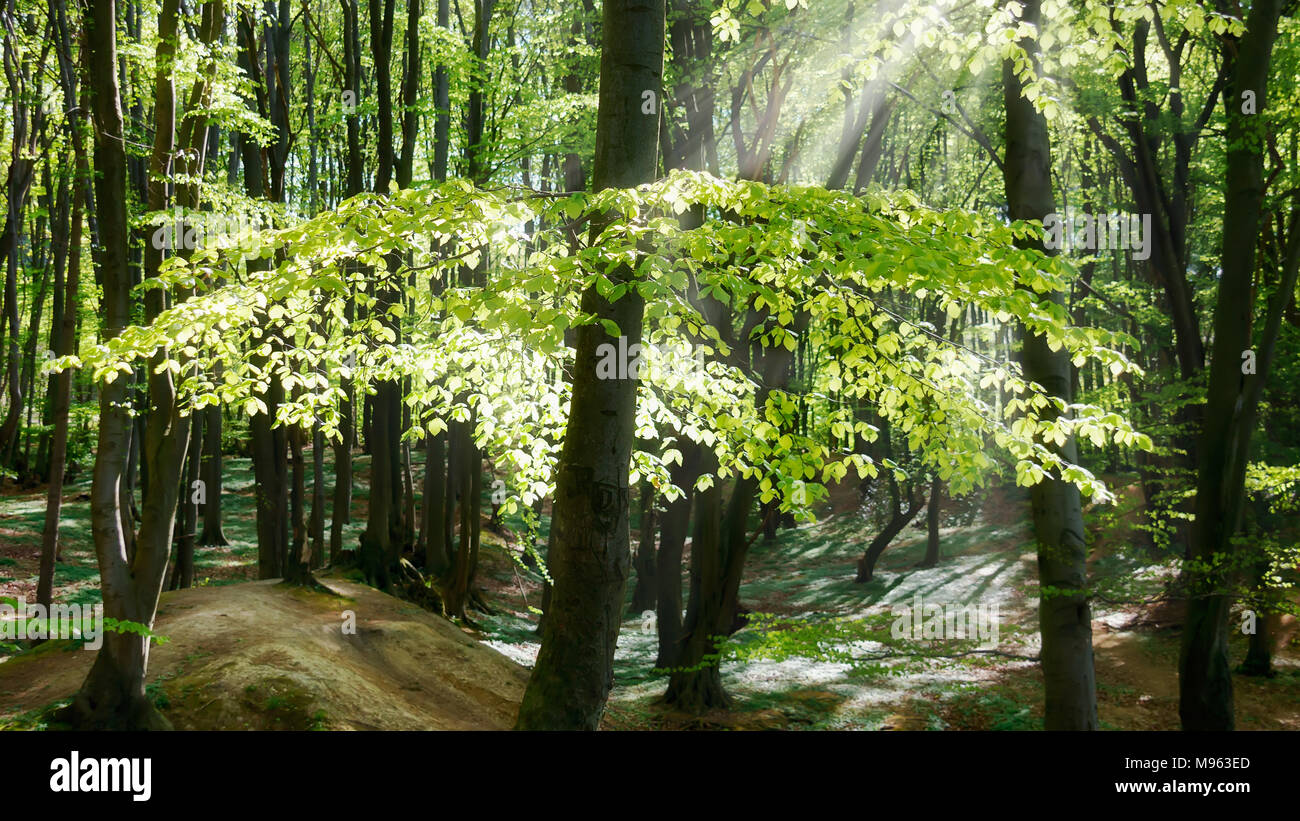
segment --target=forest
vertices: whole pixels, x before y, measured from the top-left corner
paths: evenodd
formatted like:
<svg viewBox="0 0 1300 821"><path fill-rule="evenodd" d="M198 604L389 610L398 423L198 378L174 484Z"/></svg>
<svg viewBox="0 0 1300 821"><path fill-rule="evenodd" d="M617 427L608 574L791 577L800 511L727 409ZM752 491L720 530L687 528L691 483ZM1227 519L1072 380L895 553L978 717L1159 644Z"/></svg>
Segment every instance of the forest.
<svg viewBox="0 0 1300 821"><path fill-rule="evenodd" d="M1299 0L0 0L3 202L0 315L0 730L1300 730L1300 84Z"/></svg>

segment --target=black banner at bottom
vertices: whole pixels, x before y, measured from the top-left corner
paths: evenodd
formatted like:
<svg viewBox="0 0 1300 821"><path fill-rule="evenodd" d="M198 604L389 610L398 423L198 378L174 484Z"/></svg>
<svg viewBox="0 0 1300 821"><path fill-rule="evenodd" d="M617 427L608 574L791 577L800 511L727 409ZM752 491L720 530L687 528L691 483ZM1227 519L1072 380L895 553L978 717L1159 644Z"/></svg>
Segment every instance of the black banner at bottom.
<svg viewBox="0 0 1300 821"><path fill-rule="evenodd" d="M101 807L141 812L197 806L213 810L376 810L401 796L417 803L431 790L450 790L470 801L491 805L503 799L524 812L533 801L561 805L582 790L584 805L617 788L623 807L630 787L643 800L688 801L698 788L721 791L731 811L775 812L774 798L881 809L870 797L912 803L919 809L970 806L981 798L1044 800L1086 806L1196 800L1205 804L1282 799L1292 789L1286 767L1295 747L1290 733L1181 734L1171 733L600 733L596 734L376 733L365 732L98 734L44 732L5 734L5 809L37 807L46 812Z"/></svg>

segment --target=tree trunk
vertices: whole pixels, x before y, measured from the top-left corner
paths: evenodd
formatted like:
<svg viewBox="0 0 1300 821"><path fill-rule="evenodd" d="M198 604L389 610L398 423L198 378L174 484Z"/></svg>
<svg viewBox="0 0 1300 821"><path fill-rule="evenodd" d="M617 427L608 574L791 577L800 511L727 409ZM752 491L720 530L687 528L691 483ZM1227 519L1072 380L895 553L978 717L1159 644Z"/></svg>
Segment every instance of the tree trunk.
<svg viewBox="0 0 1300 821"><path fill-rule="evenodd" d="M220 405L212 405L202 410L204 435L201 472L205 490L206 499L203 509L203 529L197 543L207 546L224 546L230 544L224 534L222 523L223 468L222 453L222 430L223 418Z"/></svg>
<svg viewBox="0 0 1300 821"><path fill-rule="evenodd" d="M195 485L199 480L202 449L202 415L194 415L191 419L191 437L187 457L187 467L178 502L179 517L179 529L176 562L168 589L182 589L192 587L193 583L198 507L194 499ZM203 498L206 503L206 487Z"/></svg>
<svg viewBox="0 0 1300 821"><path fill-rule="evenodd" d="M541 649L520 707L517 729L597 729L612 685L614 652L621 621L624 589L630 560L628 541L628 477L635 422L636 381L597 379L597 347L609 337L599 322L578 329L571 407L557 473L548 565L555 583L542 634ZM633 186L655 178L665 34L665 0L606 0L602 12L602 60L593 184L597 190ZM643 301L634 288L612 304L592 287L582 293L581 311L615 322L630 346L640 342ZM615 285L634 280L633 270L625 266L610 273ZM654 114L643 113L645 91L655 96Z"/></svg>
<svg viewBox="0 0 1300 821"><path fill-rule="evenodd" d="M902 505L901 495L898 491L896 479L890 474L889 481L891 486L892 514L882 531L871 542L859 561L855 583L866 583L872 580L875 566L879 558L898 535L915 517L924 505L924 500L918 488L909 483L907 490L907 506L905 510Z"/></svg>
<svg viewBox="0 0 1300 821"><path fill-rule="evenodd" d="M1256 620L1254 633L1249 634L1247 654L1238 672L1244 675L1270 678L1274 676L1272 665L1273 642L1272 627L1275 618L1270 611L1262 607L1255 607ZM1265 560L1257 561L1252 569L1252 581L1256 591L1262 591L1265 585L1270 563Z"/></svg>
<svg viewBox="0 0 1300 821"><path fill-rule="evenodd" d="M291 522L289 548L284 567L283 577L286 583L298 585L313 585L315 581L311 573L311 558L308 554L309 548L305 512L305 483L306 469L304 457L304 445L306 433L301 426L295 425L287 431L291 469L290 516Z"/></svg>
<svg viewBox="0 0 1300 821"><path fill-rule="evenodd" d="M665 703L695 714L731 705L722 685L720 664L716 658L720 639L732 633L739 606L739 590L748 543L746 524L758 487L758 477L737 477L724 517L721 512L720 488L717 483L696 494L696 523L691 552L691 584L684 635L664 699ZM715 458L706 450L709 472L716 470Z"/></svg>
<svg viewBox="0 0 1300 821"><path fill-rule="evenodd" d="M400 382L388 380L377 385L373 396L369 398L370 415L366 449L371 455L371 475L367 527L361 539L360 565L369 582L385 590L390 585L390 570L396 566L403 549L401 453L402 412ZM383 56L375 64L378 110L378 167L374 187L376 193L386 196L394 172L393 131L393 103L388 55L392 45L394 0L369 0L372 54ZM400 302L400 294L392 281L401 261L395 253L386 258L388 278L374 285L375 304L373 309L379 322L392 331L396 340L401 341L401 328L389 309Z"/></svg>
<svg viewBox="0 0 1300 821"><path fill-rule="evenodd" d="M310 567L314 570L325 566L325 543L324 539L325 501L326 492L324 466L325 437L318 422L313 426L312 437L312 488L311 513L308 531L310 542Z"/></svg>
<svg viewBox="0 0 1300 821"><path fill-rule="evenodd" d="M476 567L480 530L481 486L482 467L480 454L473 438L476 417L471 413L470 421L454 424L458 454L455 475L459 484L459 514L460 522L459 543L452 566L451 578L444 592L444 602L448 616L466 620L471 587Z"/></svg>
<svg viewBox="0 0 1300 821"><path fill-rule="evenodd" d="M268 18L260 45L250 15L246 13L240 19L242 44L241 64L258 87L258 97L249 104L275 127L275 139L263 150L245 134L242 143L245 191L250 198L266 198L273 202L284 202L284 175L289 136L287 118L288 90L286 81L288 5L282 1L279 14ZM284 388L279 375L273 372L258 396L267 409L253 416L249 422L256 489L256 524L258 543L258 578L263 579L282 577L289 554L289 476L287 431L275 422L278 409L284 399ZM280 329L265 317L260 336L276 348L283 345ZM258 367L267 368L268 358L252 357ZM267 265L268 259L249 260L248 266ZM264 54L267 71L263 73L259 59Z"/></svg>
<svg viewBox="0 0 1300 821"><path fill-rule="evenodd" d="M352 94L354 103L347 111L347 151L345 195L350 198L364 191L364 171L360 140L360 118L358 108L361 92L360 44L357 0L341 0L343 23L343 44L347 91ZM346 398L340 404L340 434L333 444L335 488L332 502L329 559L331 564L337 562L344 550L342 538L344 525L351 522L353 472L352 467L352 449L355 443L356 414L353 388L350 379L343 385ZM345 309L345 319L351 325L356 313L355 303L350 293Z"/></svg>
<svg viewBox="0 0 1300 821"><path fill-rule="evenodd" d="M37 603L48 607L52 601L54 569L59 553L59 529L66 462L73 369L66 369L51 377L51 404L54 430L50 448L46 517L43 534L37 593ZM83 114L74 118L71 114L69 123L75 158L75 178L73 184L71 218L69 222L68 259L62 314L58 328L54 353L60 357L72 354L75 348L76 319L80 306L79 300L83 206L88 170L81 130L85 118ZM67 55L60 53L66 103L76 100L74 72L70 66L70 48ZM56 24L59 28L61 42L67 47L70 42L67 29L65 6L60 1L55 8ZM70 103L67 111L74 111Z"/></svg>
<svg viewBox="0 0 1300 821"><path fill-rule="evenodd" d="M1245 476L1261 390L1269 371L1282 315L1295 292L1295 266L1285 273L1261 337L1255 375L1242 374L1242 352L1252 348L1255 263L1264 190L1260 115L1243 114L1240 109L1245 91L1257 94L1259 111L1265 110L1271 58L1282 4L1280 0L1258 0L1251 6L1241 43L1228 43L1225 49L1230 92L1227 96L1227 154L1221 268L1214 314L1214 345L1198 459L1198 475L1194 522L1191 531L1191 559L1208 564L1224 559L1229 568L1236 553L1232 540L1241 524L1245 499ZM1180 713L1184 730L1231 730L1235 726L1232 679L1226 650L1231 579L1190 572L1189 598L1179 663Z"/></svg>
<svg viewBox="0 0 1300 821"><path fill-rule="evenodd" d="M155 374L150 367L151 421L143 452L155 478L142 506L143 523L132 554L126 548L119 489L128 457L130 420L125 408L126 380L101 381L99 438L92 490L92 526L99 563L105 616L152 627L170 548L181 465L188 440L188 422L178 415L170 372ZM128 269L125 144L116 66L115 3L111 0L94 0L89 5L86 33L88 75L97 78L92 103L95 121L96 206L103 245L100 259L105 339L113 338L129 323L131 275ZM134 633L109 632L87 678L60 720L84 728L166 729L170 726L146 696L144 686L150 638ZM171 67L178 17L176 0L164 0L160 15L157 59L155 164L166 157L167 133L174 125L174 90ZM148 305L150 319L161 308L162 292L153 290Z"/></svg>
<svg viewBox="0 0 1300 821"><path fill-rule="evenodd" d="M941 480L937 476L932 479L927 510L927 549L920 567L929 568L936 566L940 557L940 497L942 486Z"/></svg>
<svg viewBox="0 0 1300 821"><path fill-rule="evenodd" d="M446 488L447 482L446 431L435 435L426 433L426 454L425 477L422 496L421 532L418 540L424 552L424 562L426 570L430 575L439 576L445 573L450 565L445 523L446 517Z"/></svg>
<svg viewBox="0 0 1300 821"><path fill-rule="evenodd" d="M1040 593L1039 617L1042 645L1040 655L1045 687L1045 728L1049 730L1096 730L1097 720L1090 609L1087 591L1087 557L1079 489L1071 483L1047 476L1031 489L1032 513L1037 540ZM1010 60L1003 65L1004 101L1006 112L1006 153L1003 179L1012 220L1042 220L1056 209L1050 183L1050 143L1046 120L1027 99ZM1069 353L1064 349L1052 351L1044 335L1024 334L1022 364L1026 378L1042 385L1049 394L1071 403L1071 373ZM1041 0L1026 0L1022 20L1037 27L1040 21ZM1073 438L1055 450L1066 462L1077 463L1077 449ZM1021 43L1031 55L1039 46L1028 39ZM1050 405L1043 413L1049 420L1053 412ZM1058 293L1052 298L1063 306L1063 299ZM1045 251L1039 241L1031 245Z"/></svg>
<svg viewBox="0 0 1300 821"><path fill-rule="evenodd" d="M643 483L641 491L639 528L640 538L634 561L636 573L636 582L633 593L631 608L633 614L639 614L647 610L655 610L657 601L657 588L655 580L656 561L655 540L655 494L654 489L648 481Z"/></svg>
<svg viewBox="0 0 1300 821"><path fill-rule="evenodd" d="M679 441L678 448L683 455L682 464L672 466L670 474L673 484L683 491L683 496L666 504L660 520L660 544L656 558L657 608L656 620L659 648L655 666L662 669L673 666L679 653L683 627L682 560L692 504L695 496L695 482L699 475L700 446L684 438Z"/></svg>

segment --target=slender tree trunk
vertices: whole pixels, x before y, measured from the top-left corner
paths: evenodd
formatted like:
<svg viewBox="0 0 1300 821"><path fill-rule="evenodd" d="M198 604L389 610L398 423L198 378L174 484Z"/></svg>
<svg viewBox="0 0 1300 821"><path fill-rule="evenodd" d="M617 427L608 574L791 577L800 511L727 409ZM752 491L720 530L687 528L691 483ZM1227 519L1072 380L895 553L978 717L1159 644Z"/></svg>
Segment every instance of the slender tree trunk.
<svg viewBox="0 0 1300 821"><path fill-rule="evenodd" d="M660 543L656 558L657 608L656 622L659 646L655 667L666 668L674 665L679 652L683 629L683 606L682 561L686 536L695 493L694 486L699 474L700 446L684 438L679 441L678 449L683 453L682 464L672 466L670 474L673 484L684 492L682 496L666 505L660 520Z"/></svg>
<svg viewBox="0 0 1300 821"><path fill-rule="evenodd" d="M1266 608L1256 608L1255 631L1249 635L1247 655L1238 671L1243 675L1266 677L1272 677L1274 673L1272 663L1273 647L1272 625L1276 617ZM1266 561L1258 561L1252 569L1252 581L1257 591L1264 587L1270 564Z"/></svg>
<svg viewBox="0 0 1300 821"><path fill-rule="evenodd" d="M942 481L937 476L932 479L927 507L927 549L920 567L927 568L936 566L940 557L940 498L942 487Z"/></svg>
<svg viewBox="0 0 1300 821"><path fill-rule="evenodd" d="M889 478L892 504L892 515L882 530L870 543L858 563L855 583L866 583L872 581L875 566L879 558L900 533L916 516L924 505L924 500L918 488L909 483L906 492L907 508L902 507L902 496L899 492L896 480L891 474Z"/></svg>
<svg viewBox="0 0 1300 821"><path fill-rule="evenodd" d="M179 537L177 541L177 557L169 589L182 589L192 587L193 583L198 507L195 497L196 484L199 480L202 449L202 415L191 416L192 428L184 481L178 501L179 513ZM206 504L206 487L202 497Z"/></svg>
<svg viewBox="0 0 1300 821"><path fill-rule="evenodd" d="M446 431L436 435L426 434L426 455L425 476L422 495L422 507L420 543L423 547L425 569L431 574L437 576L444 574L450 565L445 523L446 515L446 487L447 483L446 458Z"/></svg>
<svg viewBox="0 0 1300 821"><path fill-rule="evenodd" d="M631 609L634 614L639 614L647 610L655 610L657 601L657 587L655 579L656 561L655 538L655 490L648 481L643 483L641 491L639 527L640 537L634 560L636 579L632 600Z"/></svg>
<svg viewBox="0 0 1300 821"><path fill-rule="evenodd" d="M246 9L240 21L242 44L241 63L257 86L257 99L249 104L275 127L275 137L263 150L245 134L242 145L245 190L248 196L283 203L285 167L288 149L288 2L281 0L277 13L270 15L265 25L265 36L259 41L251 14ZM290 551L288 431L275 420L286 395L279 375L273 372L258 397L267 408L250 419L256 498L256 520L258 544L258 573L261 580L284 576ZM280 328L268 318L262 322L261 337L275 349L284 346ZM268 367L269 358L256 355L253 359L259 367ZM269 260L254 260L249 265L266 265ZM262 70L261 57L265 56L266 72ZM268 4L268 12L276 8Z"/></svg>
<svg viewBox="0 0 1300 821"><path fill-rule="evenodd" d="M471 589L477 562L480 530L481 488L482 467L480 455L473 438L475 419L472 413L469 421L456 424L461 469L459 474L460 486L460 523L459 544L453 563L451 579L443 594L447 615L464 620L467 616L467 609L471 596Z"/></svg>
<svg viewBox="0 0 1300 821"><path fill-rule="evenodd" d="M369 397L370 419L367 429L367 450L371 455L371 477L366 531L361 538L360 565L369 581L382 589L389 588L391 568L395 567L403 549L401 457L401 391L399 381L387 380L377 385L374 395ZM374 187L377 194L385 195L394 170L393 133L393 105L389 56L392 43L394 0L369 0L372 53L380 57L375 66L378 109L378 167ZM395 253L386 259L387 277L374 284L375 316L401 340L401 328L389 310L400 301L400 294L393 280L401 260Z"/></svg>
<svg viewBox="0 0 1300 821"><path fill-rule="evenodd" d="M357 107L361 93L360 42L357 0L341 0L343 23L343 46L346 77L346 92L350 92L352 105L346 110L347 146L345 197L352 197L364 191L364 170L360 142L360 118ZM352 449L355 444L356 413L352 380L346 379L343 386L345 398L340 404L340 434L333 444L335 483L331 511L329 561L332 565L339 560L343 551L343 528L351 519L353 473L352 466ZM356 306L350 293L345 309L345 320L350 324L355 318ZM347 265L347 273L351 273L353 266Z"/></svg>
<svg viewBox="0 0 1300 821"><path fill-rule="evenodd" d="M224 546L230 544L224 534L222 523L223 476L222 439L223 418L220 405L212 405L202 410L204 434L202 452L201 479L204 483L206 501L203 507L203 529L197 543L207 546Z"/></svg>
<svg viewBox="0 0 1300 821"><path fill-rule="evenodd" d="M59 530L66 463L73 369L66 369L51 377L51 401L54 430L50 447L47 501L37 592L37 602L48 607L52 601L54 569L59 553ZM88 168L82 132L86 119L84 113L70 119L69 126L75 159L71 217L69 224L67 277L64 284L65 292L54 352L58 357L69 355L75 351L76 320L79 308L82 226L84 194L88 179ZM71 50L64 3L60 0L53 9L64 50L59 56L66 103L77 99L75 72L70 62Z"/></svg>
<svg viewBox="0 0 1300 821"><path fill-rule="evenodd" d="M301 426L295 425L287 431L291 467L290 516L291 521L289 549L284 568L284 579L287 583L302 585L314 583L314 579L311 573L311 558L308 554L309 550L307 528L305 517L305 482L306 470L304 456L304 444L307 434Z"/></svg>
<svg viewBox="0 0 1300 821"><path fill-rule="evenodd" d="M1087 555L1079 489L1074 484L1048 476L1031 489L1032 511L1038 547L1038 570L1041 590L1039 616L1042 645L1040 656L1045 688L1045 728L1051 730L1094 730L1098 728L1093 659L1090 604L1087 592ZM1004 100L1006 111L1006 151L1004 183L1012 220L1042 220L1056 209L1050 182L1050 143L1046 120L1023 95L1022 85L1010 60L1003 66ZM1049 394L1071 403L1071 374L1069 353L1063 349L1053 351L1044 335L1025 333L1022 362L1026 378L1043 386ZM1026 0L1021 20L1038 27L1041 10L1040 0ZM1055 450L1068 462L1077 464L1077 448L1072 438ZM1021 42L1030 54L1039 47L1032 41ZM1053 299L1063 307L1063 299L1058 293ZM1051 419L1050 405L1043 415ZM1033 246L1044 250L1040 241Z"/></svg>

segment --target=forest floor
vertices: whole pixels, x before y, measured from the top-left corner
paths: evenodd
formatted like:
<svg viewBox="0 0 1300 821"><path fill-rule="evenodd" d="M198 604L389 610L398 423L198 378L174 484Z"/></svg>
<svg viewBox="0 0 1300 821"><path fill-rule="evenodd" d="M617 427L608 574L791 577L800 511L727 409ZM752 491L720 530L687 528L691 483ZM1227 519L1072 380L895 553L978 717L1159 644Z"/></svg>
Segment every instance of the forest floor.
<svg viewBox="0 0 1300 821"><path fill-rule="evenodd" d="M330 592L285 587L273 580L218 587L200 587L164 593L154 631L167 640L150 649L148 694L176 729L510 729L513 725L529 671L479 643L450 622L412 604L328 573L319 579ZM48 642L0 665L0 726L39 726L50 707L65 703L85 678L95 655L67 641Z"/></svg>
<svg viewBox="0 0 1300 821"><path fill-rule="evenodd" d="M751 626L731 637L721 670L733 709L695 717L659 705L668 678L652 669L658 643L652 627L631 611L618 640L615 687L603 725L611 729L1036 729L1042 725L1042 682L1036 663L1012 657L1037 653L1035 562L1024 491L998 488L957 501L944 500L939 564L918 569L926 544L923 515L882 555L871 583L854 584L855 563L875 531L849 486L835 489L818 523L780 531L775 542L755 541L742 583L741 605L778 622L767 629ZM495 612L475 615L476 626L463 628L331 573L322 578L338 596L290 591L255 578L252 478L248 459L228 459L223 499L228 546L197 549L195 589L165 594L156 631L170 640L151 651L150 691L178 727L395 728L508 727L538 647L534 612L541 599L541 577L519 566L516 537L483 530L478 580ZM1092 575L1125 580L1128 602L1093 604L1099 721L1104 729L1177 729L1178 608L1146 602L1157 597L1166 568L1115 548L1136 537L1130 523L1137 498L1120 478L1120 503L1088 512ZM53 641L33 651L0 643L0 727L38 725L40 712L72 693L94 654L58 651ZM919 594L930 604L997 606L999 655L963 655L974 643L923 643L926 656L913 655L919 645L886 640L894 614ZM1237 722L1241 729L1300 729L1300 629L1288 615L1276 633L1275 678L1235 677ZM45 493L34 491L0 495L0 598L34 600ZM98 577L89 531L88 482L66 487L56 601L89 604L98 599ZM353 544L363 522L367 488L358 483L347 541ZM340 614L349 608L357 614L358 637L342 636ZM1234 631L1230 647L1234 665L1244 658L1246 639ZM369 459L356 458L357 475L363 478Z"/></svg>

